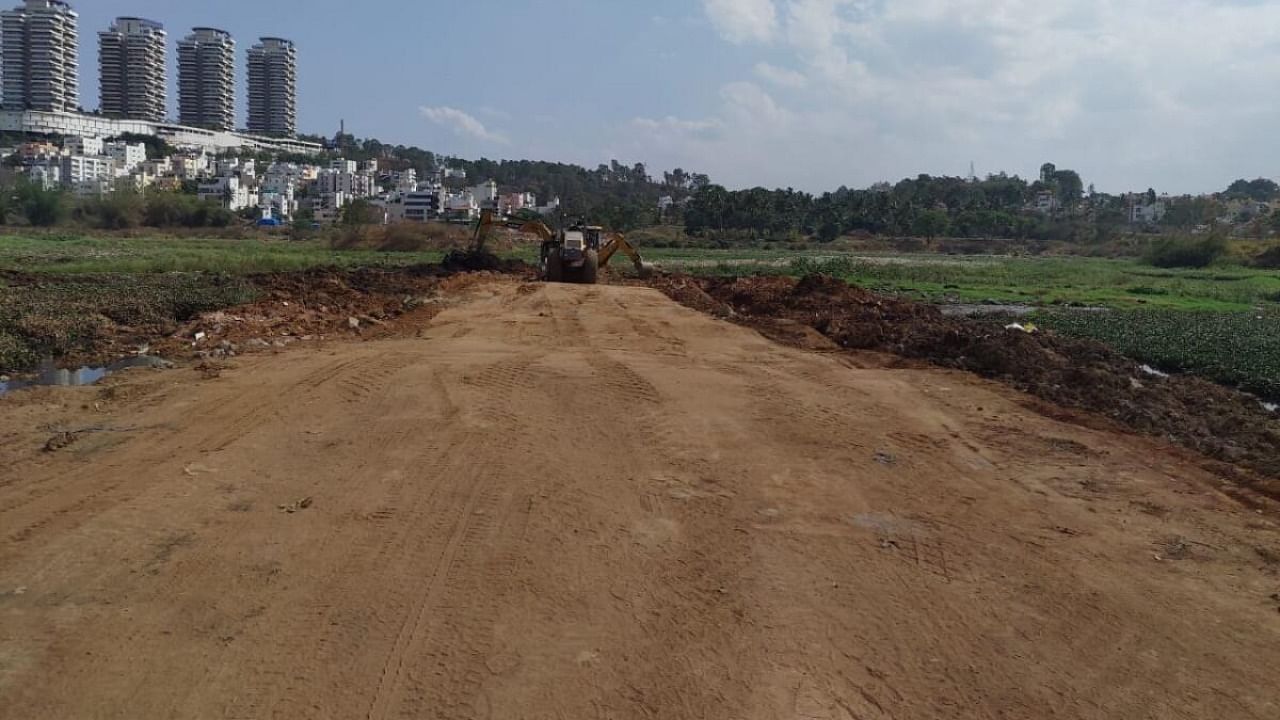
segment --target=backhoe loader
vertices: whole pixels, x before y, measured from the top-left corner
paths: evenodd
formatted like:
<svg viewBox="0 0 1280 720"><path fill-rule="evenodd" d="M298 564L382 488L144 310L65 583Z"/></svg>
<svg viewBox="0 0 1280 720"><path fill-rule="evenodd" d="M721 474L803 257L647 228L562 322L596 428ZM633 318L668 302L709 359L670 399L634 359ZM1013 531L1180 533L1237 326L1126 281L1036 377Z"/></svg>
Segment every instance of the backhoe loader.
<svg viewBox="0 0 1280 720"><path fill-rule="evenodd" d="M630 258L639 276L643 278L652 274L652 266L644 262L636 248L619 233L606 233L603 227L574 224L558 232L554 231L542 220L529 218L501 219L493 210L483 210L475 231L474 247L481 250L491 228L498 226L539 237L542 241L540 249L540 268L543 279L548 282L596 284L599 268L606 268L611 259L620 251Z"/></svg>

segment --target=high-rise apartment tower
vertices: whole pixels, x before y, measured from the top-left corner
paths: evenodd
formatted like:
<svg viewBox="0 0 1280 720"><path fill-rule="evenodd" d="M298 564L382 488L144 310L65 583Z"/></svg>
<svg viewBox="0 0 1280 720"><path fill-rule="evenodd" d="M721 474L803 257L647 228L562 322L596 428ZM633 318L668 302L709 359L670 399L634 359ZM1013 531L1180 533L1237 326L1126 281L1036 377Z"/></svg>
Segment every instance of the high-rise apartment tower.
<svg viewBox="0 0 1280 720"><path fill-rule="evenodd" d="M279 38L263 37L259 43L248 50L248 129L250 133L279 137L295 137L297 128L297 55L295 46L291 41Z"/></svg>
<svg viewBox="0 0 1280 720"><path fill-rule="evenodd" d="M79 103L78 82L78 15L67 2L60 0L26 0L22 6L0 13L0 72L2 76L2 101L4 109L64 112L77 112Z"/></svg>
<svg viewBox="0 0 1280 720"><path fill-rule="evenodd" d="M167 116L166 53L166 32L159 23L141 18L123 17L117 19L109 29L99 33L100 51L101 111L105 117L134 119L162 122Z"/></svg>
<svg viewBox="0 0 1280 720"><path fill-rule="evenodd" d="M179 116L181 124L215 130L228 131L235 129L235 43L229 33L215 28L195 28L191 34L178 43Z"/></svg>

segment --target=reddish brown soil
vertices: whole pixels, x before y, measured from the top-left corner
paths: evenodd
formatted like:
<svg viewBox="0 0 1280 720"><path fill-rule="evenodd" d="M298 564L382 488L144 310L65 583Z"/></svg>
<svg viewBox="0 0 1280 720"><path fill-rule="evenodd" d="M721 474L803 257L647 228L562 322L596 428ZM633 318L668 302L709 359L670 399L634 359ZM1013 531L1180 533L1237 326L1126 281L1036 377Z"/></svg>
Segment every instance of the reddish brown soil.
<svg viewBox="0 0 1280 720"><path fill-rule="evenodd" d="M1248 489L1280 500L1280 422L1247 395L1192 376L1153 377L1141 371L1137 363L1100 343L1041 332L1031 334L980 321L946 317L934 306L881 296L830 277L812 276L799 280L783 277L761 277L730 279L658 278L652 283L678 301L705 312L732 316L777 338L779 319L809 326L845 349L879 351L1001 380L1036 397L1063 407L1096 413L1140 432L1165 438L1217 460L1246 468L1232 475Z"/></svg>
<svg viewBox="0 0 1280 720"><path fill-rule="evenodd" d="M1280 531L1273 512L1244 506L1219 490L1220 477L1134 433L1097 430L1027 410L1025 394L966 372L929 367L884 367L866 353L801 351L682 306L648 288L579 286L445 279L437 287L449 307L429 319L404 312L384 340L355 335L227 360L220 374L179 369L123 373L94 388L44 388L0 397L0 718L19 720L255 719L972 720L1272 720L1280 715ZM370 309L321 275L281 295L312 306ZM781 325L798 338L807 324Z"/></svg>

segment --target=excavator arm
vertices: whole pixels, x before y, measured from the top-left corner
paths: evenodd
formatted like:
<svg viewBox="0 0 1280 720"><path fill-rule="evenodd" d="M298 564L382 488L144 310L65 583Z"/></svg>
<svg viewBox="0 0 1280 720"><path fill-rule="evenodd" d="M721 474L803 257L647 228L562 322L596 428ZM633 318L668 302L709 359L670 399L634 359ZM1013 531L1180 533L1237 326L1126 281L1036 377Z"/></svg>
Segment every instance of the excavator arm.
<svg viewBox="0 0 1280 720"><path fill-rule="evenodd" d="M474 232L473 245L477 248L481 248L491 228L496 227L502 227L514 230L521 233L537 236L545 243L553 241L555 237L554 231L542 221L517 219L507 220L498 218L493 210L484 210Z"/></svg>
<svg viewBox="0 0 1280 720"><path fill-rule="evenodd" d="M614 255L620 252L627 256L633 263L639 277L646 278L652 274L653 267L645 262L637 249L620 233L613 233L608 235L606 240L602 245L599 252L599 267L606 267Z"/></svg>

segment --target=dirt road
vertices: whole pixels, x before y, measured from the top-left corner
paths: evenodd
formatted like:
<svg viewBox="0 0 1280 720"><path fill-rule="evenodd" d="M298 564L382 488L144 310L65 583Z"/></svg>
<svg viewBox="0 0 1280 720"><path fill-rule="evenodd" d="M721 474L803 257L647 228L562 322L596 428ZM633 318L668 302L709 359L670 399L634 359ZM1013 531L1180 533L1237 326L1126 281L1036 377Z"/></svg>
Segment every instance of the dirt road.
<svg viewBox="0 0 1280 720"><path fill-rule="evenodd" d="M1202 469L1144 440L1055 422L1026 408L1014 392L955 372L886 369L871 358L781 348L744 328L696 314L647 289L509 284L488 284L407 337L247 358L215 380L184 370L135 374L106 389L39 391L0 402L0 718L95 718L805 718L850 720L956 718L1280 718L1280 534L1273 514L1239 506ZM56 452L37 452L55 428L93 428Z"/></svg>

